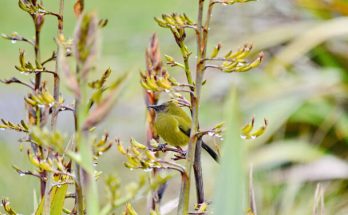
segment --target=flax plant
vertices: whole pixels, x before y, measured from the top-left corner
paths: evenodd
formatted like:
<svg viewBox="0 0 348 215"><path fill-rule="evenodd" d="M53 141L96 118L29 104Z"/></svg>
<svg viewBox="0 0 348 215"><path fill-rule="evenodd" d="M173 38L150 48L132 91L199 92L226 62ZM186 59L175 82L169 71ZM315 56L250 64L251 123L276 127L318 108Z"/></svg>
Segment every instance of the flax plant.
<svg viewBox="0 0 348 215"><path fill-rule="evenodd" d="M96 169L95 165L102 154L110 149L115 141L109 141L107 134L100 138L91 132L103 120L110 111L117 97L119 89L126 76L124 75L110 83L106 83L111 73L111 69L107 69L99 80L94 81L90 80L90 74L96 71L95 63L98 55L98 30L106 25L107 20L101 20L93 13L83 12L84 0L77 0L74 5L74 10L77 20L75 31L72 39L67 39L64 30L64 0L58 1L58 12L54 12L44 6L44 2L35 0L19 0L18 4L20 9L27 13L33 19L35 32L34 41L16 33L7 35L3 33L2 37L13 42L26 42L32 47L34 54L34 59L28 61L24 50L20 50L19 57L19 64L14 67L21 73L34 78L33 82L24 82L20 76L1 81L6 84L20 84L30 89L24 100L28 117L19 123L13 123L2 118L0 128L25 133L26 137L22 139L28 159L33 166L32 170L24 170L14 165L14 169L21 175L27 175L39 178L40 202L35 209L34 214L61 214L62 212L70 214L100 214L96 179L101 175ZM57 35L55 39L57 49L45 59L42 55L42 48L40 44L40 39L45 19L49 15L57 18ZM70 122L75 125L74 131L67 136L61 132L57 125L59 115L64 111L72 112L73 117ZM66 103L60 91L62 81L71 90L74 96L74 104ZM6 214L17 214L10 204L9 199L4 199L2 203ZM76 201L73 207L69 209L65 204L66 198L72 198ZM75 70L72 69L67 57L72 57L75 63ZM53 88L51 93L48 87L49 82L53 83ZM74 193L68 193L69 187L73 188ZM49 74L48 78L44 79L42 74ZM53 71L48 69L53 62Z"/></svg>
<svg viewBox="0 0 348 215"><path fill-rule="evenodd" d="M208 35L209 37L211 19L214 7L219 4L228 5L247 2L247 0L242 1L226 0L219 1L209 0L211 1L198 0L198 11L197 22L194 21L185 14L164 14L160 17L156 17L155 20L160 27L167 28L172 34L182 56L182 62L170 56L165 55L168 67L177 67L183 70L186 78L186 83L180 83L171 76L167 69L164 69L161 63L157 43L157 39L152 39L151 45L147 52L147 72L141 73L141 84L145 91L146 105L157 103L160 94L168 94L175 102L184 107L188 107L190 111L192 119L190 142L189 141L187 154L175 149L169 148L158 143L158 138L153 130L153 123L154 119L153 112L148 112L148 143L152 137L152 144L149 148L153 151L174 152L174 160L181 159L185 159L185 163L184 172L181 171L181 177L182 181L177 214L188 214L191 203L189 198L190 194L190 182L192 177L191 170L194 169L197 199L196 213L204 213L207 209L207 201L204 194L201 160L202 139L205 134L211 134L221 138L222 124L218 124L213 128L206 131L200 130L199 115L202 88L205 82L204 75L207 70L213 69L228 73L235 72L246 72L258 66L264 57L262 53L254 60L250 62L246 59L250 53L252 48L251 44L246 44L237 51L231 51L220 57L221 44L219 44L211 51L210 56L207 55ZM163 159L158 157L153 161L159 165L143 165L149 161L135 155L125 153L129 160L135 156L137 161L129 162L125 164L130 168L162 168ZM187 44L187 35L189 30L192 30L195 36L197 45L196 53L197 59L190 59L193 52ZM249 139L252 135L253 139L262 134L266 125L256 131L250 136L252 125L242 131ZM171 166L176 165L174 161L167 161ZM188 97L184 96L183 93L188 93ZM159 197L153 196L152 201ZM158 204L152 209L159 208ZM156 191L153 195L159 195ZM203 10L207 6L207 10Z"/></svg>

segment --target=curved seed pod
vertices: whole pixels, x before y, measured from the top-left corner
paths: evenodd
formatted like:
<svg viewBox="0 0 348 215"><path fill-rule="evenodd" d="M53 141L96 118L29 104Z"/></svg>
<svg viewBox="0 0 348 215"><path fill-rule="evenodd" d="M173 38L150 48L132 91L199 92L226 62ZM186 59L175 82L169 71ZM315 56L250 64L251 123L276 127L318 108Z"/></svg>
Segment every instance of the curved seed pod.
<svg viewBox="0 0 348 215"><path fill-rule="evenodd" d="M40 167L40 162L36 156L32 153L31 154L28 150L28 156L29 160L34 166L39 167Z"/></svg>
<svg viewBox="0 0 348 215"><path fill-rule="evenodd" d="M214 58L219 54L221 47L221 43L218 43L217 46L215 46L210 57L210 58Z"/></svg>
<svg viewBox="0 0 348 215"><path fill-rule="evenodd" d="M177 25L176 24L174 19L172 19L174 18L166 14L163 14L162 16L163 20L164 20L169 24L173 26Z"/></svg>
<svg viewBox="0 0 348 215"><path fill-rule="evenodd" d="M186 21L184 20L177 14L173 14L173 17L177 24L181 26L183 26L187 23L184 22Z"/></svg>
<svg viewBox="0 0 348 215"><path fill-rule="evenodd" d="M255 121L254 116L251 121L242 128L242 134L246 136L249 136L249 134L254 127L254 123Z"/></svg>
<svg viewBox="0 0 348 215"><path fill-rule="evenodd" d="M117 143L117 148L120 153L124 155L128 154L127 153L123 146L118 139L117 141L116 145Z"/></svg>
<svg viewBox="0 0 348 215"><path fill-rule="evenodd" d="M138 142L133 138L131 138L130 142L132 146L136 147L134 148L142 149L143 150L148 148L144 145Z"/></svg>
<svg viewBox="0 0 348 215"><path fill-rule="evenodd" d="M240 59L242 59L248 56L250 53L252 49L252 45L250 44L248 44L244 46L239 54L235 56L235 58Z"/></svg>
<svg viewBox="0 0 348 215"><path fill-rule="evenodd" d="M141 86L145 89L148 90L152 90L150 86L149 87L145 81L140 81Z"/></svg>
<svg viewBox="0 0 348 215"><path fill-rule="evenodd" d="M159 91L159 87L158 87L154 78L149 77L145 80L147 85L148 86L149 86L151 90L155 91Z"/></svg>
<svg viewBox="0 0 348 215"><path fill-rule="evenodd" d="M166 22L163 20L156 17L154 17L154 19L160 27L167 28L168 27Z"/></svg>
<svg viewBox="0 0 348 215"><path fill-rule="evenodd" d="M251 134L250 135L252 139L256 139L254 138L261 136L263 134L264 134L265 131L268 125L268 122L265 118L264 120L264 125Z"/></svg>
<svg viewBox="0 0 348 215"><path fill-rule="evenodd" d="M150 145L155 148L156 148L160 145L159 144L155 139L151 139L150 141Z"/></svg>
<svg viewBox="0 0 348 215"><path fill-rule="evenodd" d="M135 156L139 156L141 153L140 154L139 149L138 151L136 147L131 147L131 151L133 152Z"/></svg>
<svg viewBox="0 0 348 215"><path fill-rule="evenodd" d="M184 12L183 15L184 16L186 21L188 25L193 25L194 23Z"/></svg>
<svg viewBox="0 0 348 215"><path fill-rule="evenodd" d="M156 159L156 158L154 154L154 153L149 150L146 150L145 153L146 157L151 161L157 160Z"/></svg>
<svg viewBox="0 0 348 215"><path fill-rule="evenodd" d="M127 163L135 167L139 166L140 162L138 158L127 154L127 161L128 161Z"/></svg>
<svg viewBox="0 0 348 215"><path fill-rule="evenodd" d="M248 65L252 68L254 68L260 65L263 60L264 56L264 53L262 52L260 53L259 54L258 58Z"/></svg>
<svg viewBox="0 0 348 215"><path fill-rule="evenodd" d="M43 91L42 93L42 97L44 101L48 104L53 103L55 101L52 95L47 91Z"/></svg>
<svg viewBox="0 0 348 215"><path fill-rule="evenodd" d="M124 165L126 168L133 169L137 168L139 166L135 165L131 164L132 163L125 162Z"/></svg>
<svg viewBox="0 0 348 215"><path fill-rule="evenodd" d="M43 170L45 170L51 172L53 170L50 164L46 161L41 161L39 165L39 168Z"/></svg>
<svg viewBox="0 0 348 215"><path fill-rule="evenodd" d="M25 129L27 132L29 129L28 125L23 121L25 120L21 120L20 123L23 129Z"/></svg>
<svg viewBox="0 0 348 215"><path fill-rule="evenodd" d="M167 79L163 78L159 78L157 82L158 86L164 89L169 89L173 86L171 84Z"/></svg>

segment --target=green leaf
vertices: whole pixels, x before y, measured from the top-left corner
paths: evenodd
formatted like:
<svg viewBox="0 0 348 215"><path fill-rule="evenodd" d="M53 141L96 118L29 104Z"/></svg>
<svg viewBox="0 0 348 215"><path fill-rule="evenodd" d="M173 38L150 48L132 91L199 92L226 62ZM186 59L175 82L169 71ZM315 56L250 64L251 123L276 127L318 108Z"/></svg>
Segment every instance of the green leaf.
<svg viewBox="0 0 348 215"><path fill-rule="evenodd" d="M334 111L334 104L332 104L324 98L320 98L320 99L311 100L307 102L291 116L290 121L293 122L307 123L315 126L320 125L327 116L327 114L333 111Z"/></svg>
<svg viewBox="0 0 348 215"><path fill-rule="evenodd" d="M226 139L223 146L220 173L216 185L216 191L214 199L214 214L225 215L235 214L236 215L242 215L245 211L246 196L245 189L245 174L246 174L244 166L244 147L239 133L241 126L239 118L240 115L238 106L239 102L236 94L236 90L233 90L226 104L225 114L226 122Z"/></svg>
<svg viewBox="0 0 348 215"><path fill-rule="evenodd" d="M65 196L67 192L68 186L69 185L66 184L62 185L60 187L56 186L52 188L50 196L51 205L50 210L50 215L61 215L63 210L65 200ZM44 203L44 199L43 197L35 213L35 215L42 215L43 213Z"/></svg>
<svg viewBox="0 0 348 215"><path fill-rule="evenodd" d="M283 140L285 141L274 142L270 145L264 146L259 150L257 150L250 155L251 162L253 163L255 169L274 167L288 162L305 163L315 160L319 158L325 154L318 148L314 146L307 142L302 140Z"/></svg>
<svg viewBox="0 0 348 215"><path fill-rule="evenodd" d="M56 188L55 193L52 199L51 206L51 215L61 215L64 206L65 196L67 192L68 186L69 185L65 184L60 186L62 187L58 187L60 188L54 187Z"/></svg>

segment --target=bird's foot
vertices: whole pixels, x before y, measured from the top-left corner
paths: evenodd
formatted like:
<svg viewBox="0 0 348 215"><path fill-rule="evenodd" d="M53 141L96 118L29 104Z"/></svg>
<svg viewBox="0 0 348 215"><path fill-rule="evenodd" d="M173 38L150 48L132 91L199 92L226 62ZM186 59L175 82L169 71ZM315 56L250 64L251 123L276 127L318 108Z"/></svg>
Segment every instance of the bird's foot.
<svg viewBox="0 0 348 215"><path fill-rule="evenodd" d="M175 153L173 158L171 159L176 160L186 159L187 151L182 149L181 147L177 146L175 148L173 147L169 147L167 143L163 143L161 144L160 144L156 147L151 149L152 151L159 152L159 151L164 152L173 152Z"/></svg>
<svg viewBox="0 0 348 215"><path fill-rule="evenodd" d="M160 151L165 152L167 148L167 143L162 143L157 146L157 150Z"/></svg>
<svg viewBox="0 0 348 215"><path fill-rule="evenodd" d="M177 146L176 149L176 154L174 154L174 158L171 159L176 160L186 159L187 153L187 151L182 149L181 147Z"/></svg>

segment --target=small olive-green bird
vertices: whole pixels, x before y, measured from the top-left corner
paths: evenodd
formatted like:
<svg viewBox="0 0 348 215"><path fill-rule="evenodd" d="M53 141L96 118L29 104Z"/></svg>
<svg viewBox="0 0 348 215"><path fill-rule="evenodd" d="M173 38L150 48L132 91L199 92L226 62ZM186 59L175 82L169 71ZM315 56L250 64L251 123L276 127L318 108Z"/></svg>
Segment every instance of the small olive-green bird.
<svg viewBox="0 0 348 215"><path fill-rule="evenodd" d="M159 105L149 105L148 108L152 108L156 112L155 125L156 130L159 136L170 145L177 147L184 146L188 144L190 138L191 126L191 119L187 113L177 104L174 102L170 101ZM206 144L207 143L202 142L202 147L209 153L212 158L218 162L219 157L215 151Z"/></svg>

